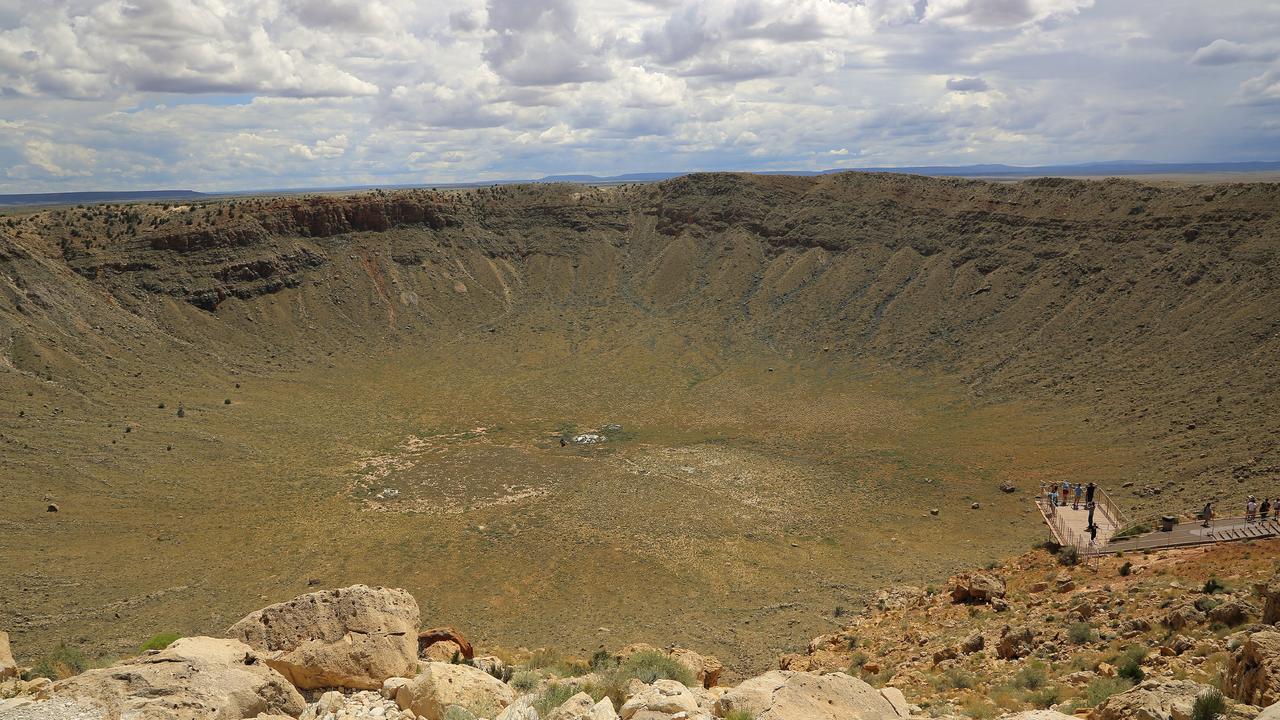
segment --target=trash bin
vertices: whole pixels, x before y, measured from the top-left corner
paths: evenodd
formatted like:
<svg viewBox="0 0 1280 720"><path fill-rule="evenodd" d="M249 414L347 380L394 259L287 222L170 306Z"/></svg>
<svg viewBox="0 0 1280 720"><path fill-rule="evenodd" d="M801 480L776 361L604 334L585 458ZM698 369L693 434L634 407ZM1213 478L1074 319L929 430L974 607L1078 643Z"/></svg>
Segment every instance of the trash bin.
<svg viewBox="0 0 1280 720"><path fill-rule="evenodd" d="M1177 523L1177 516L1165 515L1161 517L1161 532L1171 532Z"/></svg>

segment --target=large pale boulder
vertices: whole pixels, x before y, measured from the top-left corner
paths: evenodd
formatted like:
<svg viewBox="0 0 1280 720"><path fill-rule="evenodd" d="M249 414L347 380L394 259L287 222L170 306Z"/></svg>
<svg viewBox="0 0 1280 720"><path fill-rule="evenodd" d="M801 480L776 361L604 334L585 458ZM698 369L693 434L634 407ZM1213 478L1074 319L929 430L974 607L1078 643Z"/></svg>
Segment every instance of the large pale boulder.
<svg viewBox="0 0 1280 720"><path fill-rule="evenodd" d="M468 665L431 662L424 664L422 672L397 690L396 701L399 707L432 720L442 720L450 706L459 706L479 716L493 717L515 700L515 693L510 687L483 671Z"/></svg>
<svg viewBox="0 0 1280 720"><path fill-rule="evenodd" d="M597 703L586 692L579 692L549 714L545 720L618 720L618 716L609 698L604 698Z"/></svg>
<svg viewBox="0 0 1280 720"><path fill-rule="evenodd" d="M101 717L113 720L238 720L255 717L262 713L296 716L305 708L305 701L283 676L271 669L253 649L238 640L193 637L179 639L165 649L128 660L108 668L91 670L53 684L51 691L53 698L95 704L104 711Z"/></svg>
<svg viewBox="0 0 1280 720"><path fill-rule="evenodd" d="M15 677L18 675L18 669L13 655L11 651L8 634L0 630L0 679Z"/></svg>
<svg viewBox="0 0 1280 720"><path fill-rule="evenodd" d="M1238 701L1254 705L1266 706L1280 701L1280 632L1273 630L1263 630L1250 634L1232 656L1225 679L1226 693Z"/></svg>
<svg viewBox="0 0 1280 720"><path fill-rule="evenodd" d="M722 717L735 710L743 710L760 720L894 720L899 716L892 703L873 687L844 673L818 674L775 670L750 679L724 693L716 703L716 714Z"/></svg>
<svg viewBox="0 0 1280 720"><path fill-rule="evenodd" d="M1192 707L1198 695L1213 690L1210 686L1187 680L1175 680L1167 678L1152 678L1144 681L1126 691L1113 695L1098 706L1091 715L1091 720L1190 720Z"/></svg>
<svg viewBox="0 0 1280 720"><path fill-rule="evenodd" d="M700 706L699 697L682 684L673 680L661 679L637 689L618 711L621 720L662 720L676 716L689 720L710 720L712 713Z"/></svg>
<svg viewBox="0 0 1280 720"><path fill-rule="evenodd" d="M419 622L419 609L415 599L405 590L357 585L345 588L311 593L255 611L232 626L227 633L259 651L270 665L300 689L341 687L357 689L379 689L386 678L398 676L412 676L417 670L417 630Z"/></svg>

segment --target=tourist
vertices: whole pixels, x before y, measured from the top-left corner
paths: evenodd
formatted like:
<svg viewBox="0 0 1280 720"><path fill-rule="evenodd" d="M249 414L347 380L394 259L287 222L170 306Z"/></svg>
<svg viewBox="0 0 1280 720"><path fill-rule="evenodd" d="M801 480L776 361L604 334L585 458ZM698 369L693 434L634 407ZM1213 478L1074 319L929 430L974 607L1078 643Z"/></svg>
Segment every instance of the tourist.
<svg viewBox="0 0 1280 720"><path fill-rule="evenodd" d="M1252 495L1248 497L1246 504L1246 522L1250 523L1254 522L1258 506L1254 497Z"/></svg>
<svg viewBox="0 0 1280 720"><path fill-rule="evenodd" d="M1096 503L1091 501L1086 503L1086 507L1088 511L1088 516L1087 525L1094 525L1094 511L1096 507Z"/></svg>
<svg viewBox="0 0 1280 720"><path fill-rule="evenodd" d="M1091 522L1088 526L1089 531L1090 535L1090 543L1091 545L1095 544L1097 536L1098 530L1098 526Z"/></svg>
<svg viewBox="0 0 1280 720"><path fill-rule="evenodd" d="M1090 504L1094 502L1095 493L1096 487L1095 483L1091 481L1086 488L1086 503Z"/></svg>
<svg viewBox="0 0 1280 720"><path fill-rule="evenodd" d="M1065 506L1067 501L1067 496L1069 495L1071 487L1069 482L1064 480L1061 484L1061 501L1063 506Z"/></svg>
<svg viewBox="0 0 1280 720"><path fill-rule="evenodd" d="M1074 489L1073 510L1078 510L1083 491L1083 486L1079 483L1074 483Z"/></svg>
<svg viewBox="0 0 1280 720"><path fill-rule="evenodd" d="M1202 527L1208 528L1213 517L1212 501L1206 503L1202 511Z"/></svg>
<svg viewBox="0 0 1280 720"><path fill-rule="evenodd" d="M1259 508L1260 512L1260 518L1262 522L1267 522L1271 506L1270 500L1265 496Z"/></svg>
<svg viewBox="0 0 1280 720"><path fill-rule="evenodd" d="M1056 486L1050 486L1049 499L1050 506L1055 512L1058 505L1059 497Z"/></svg>

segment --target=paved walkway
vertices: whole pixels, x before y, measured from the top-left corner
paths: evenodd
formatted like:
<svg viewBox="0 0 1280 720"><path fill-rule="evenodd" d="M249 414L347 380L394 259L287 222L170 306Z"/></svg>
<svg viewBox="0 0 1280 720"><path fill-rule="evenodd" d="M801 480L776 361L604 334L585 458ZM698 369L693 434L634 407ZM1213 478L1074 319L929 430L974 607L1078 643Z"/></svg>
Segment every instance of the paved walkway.
<svg viewBox="0 0 1280 720"><path fill-rule="evenodd" d="M1081 545L1089 545L1088 512L1083 502L1074 510L1071 504L1049 509L1046 501L1038 501L1042 511L1050 521L1052 527L1055 523L1053 518L1057 518L1056 536L1061 535L1063 528L1070 534L1065 537L1059 536L1058 541L1063 544L1072 544L1069 538L1077 538ZM1098 548L1106 544L1119 529L1109 514L1097 508L1094 514L1094 522L1098 529L1097 539L1091 545Z"/></svg>

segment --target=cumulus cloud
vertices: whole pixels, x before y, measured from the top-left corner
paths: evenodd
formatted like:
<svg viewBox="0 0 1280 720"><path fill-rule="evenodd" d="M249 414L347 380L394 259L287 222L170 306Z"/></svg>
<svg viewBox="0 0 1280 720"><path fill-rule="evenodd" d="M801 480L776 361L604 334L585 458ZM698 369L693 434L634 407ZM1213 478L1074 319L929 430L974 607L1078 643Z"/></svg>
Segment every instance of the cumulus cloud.
<svg viewBox="0 0 1280 720"><path fill-rule="evenodd" d="M577 172L602 174L673 169L822 169L833 167L1001 162L1026 164L1132 158L1159 160L1280 159L1280 137L1272 117L1280 98L1280 12L1251 0L1131 0L1120 4L1079 0L434 0L49 0L0 6L0 192L181 186L202 189L481 180Z"/></svg>
<svg viewBox="0 0 1280 720"><path fill-rule="evenodd" d="M979 77L962 77L960 78L951 78L946 81L946 88L951 91L964 93L973 92L983 92L989 89L987 82Z"/></svg>
<svg viewBox="0 0 1280 720"><path fill-rule="evenodd" d="M1217 39L1207 45L1197 49L1189 61L1195 65L1225 65L1246 62L1269 62L1280 56L1280 51L1276 47L1259 44L1252 45L1239 43L1223 39Z"/></svg>

